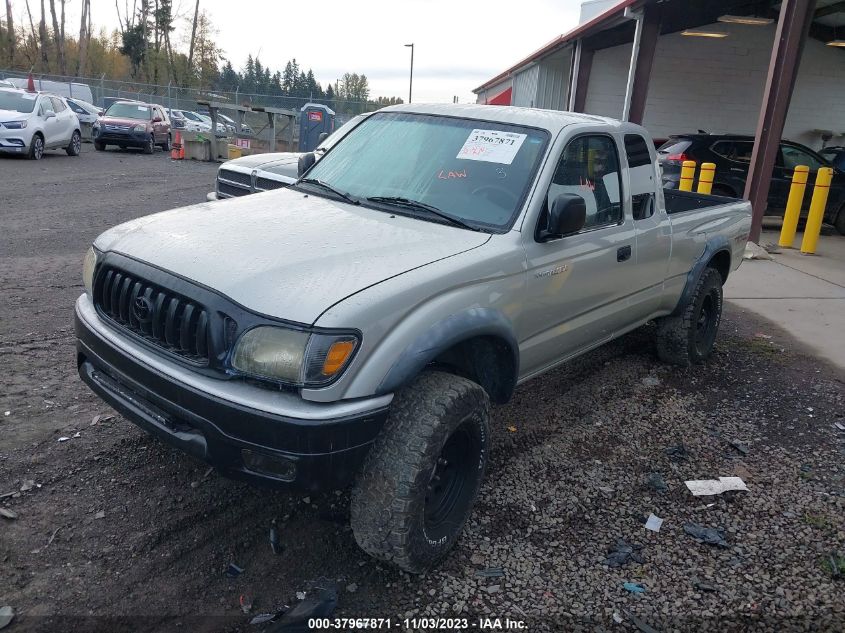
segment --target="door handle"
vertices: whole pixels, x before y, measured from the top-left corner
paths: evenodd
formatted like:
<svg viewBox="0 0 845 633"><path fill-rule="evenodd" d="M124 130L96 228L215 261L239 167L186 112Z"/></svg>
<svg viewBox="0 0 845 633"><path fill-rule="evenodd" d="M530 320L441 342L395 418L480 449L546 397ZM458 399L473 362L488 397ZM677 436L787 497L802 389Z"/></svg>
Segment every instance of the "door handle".
<svg viewBox="0 0 845 633"><path fill-rule="evenodd" d="M630 245L626 245L617 249L617 262L622 262L627 260L631 258L632 253L632 249Z"/></svg>

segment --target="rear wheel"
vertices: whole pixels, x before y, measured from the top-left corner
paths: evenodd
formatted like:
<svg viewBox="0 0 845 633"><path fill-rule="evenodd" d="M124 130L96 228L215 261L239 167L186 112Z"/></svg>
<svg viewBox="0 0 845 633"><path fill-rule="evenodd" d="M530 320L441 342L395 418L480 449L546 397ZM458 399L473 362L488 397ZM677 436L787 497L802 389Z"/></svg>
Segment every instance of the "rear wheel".
<svg viewBox="0 0 845 633"><path fill-rule="evenodd" d="M39 160L42 158L44 151L44 140L40 133L36 133L32 138L29 150L28 158L32 160Z"/></svg>
<svg viewBox="0 0 845 633"><path fill-rule="evenodd" d="M471 511L484 476L489 448L489 397L479 385L461 377L439 372L426 372L414 383L396 394L387 423L371 449L352 492L351 523L355 538L361 548L374 557L391 563L408 572L421 573L442 559L456 542Z"/></svg>
<svg viewBox="0 0 845 633"><path fill-rule="evenodd" d="M706 268L701 275L694 291L681 314L660 318L657 322L657 354L662 361L681 366L700 363L707 359L712 352L721 319L723 299L722 279L720 273L712 268Z"/></svg>
<svg viewBox="0 0 845 633"><path fill-rule="evenodd" d="M106 144L103 143L95 140L94 145L96 151L105 151L106 149Z"/></svg>
<svg viewBox="0 0 845 633"><path fill-rule="evenodd" d="M81 135L79 131L74 131L71 140L69 144L66 148L66 151L69 156L79 156L81 151Z"/></svg>
<svg viewBox="0 0 845 633"><path fill-rule="evenodd" d="M143 154L153 154L155 149L155 145L154 136L151 135L146 141L143 147Z"/></svg>

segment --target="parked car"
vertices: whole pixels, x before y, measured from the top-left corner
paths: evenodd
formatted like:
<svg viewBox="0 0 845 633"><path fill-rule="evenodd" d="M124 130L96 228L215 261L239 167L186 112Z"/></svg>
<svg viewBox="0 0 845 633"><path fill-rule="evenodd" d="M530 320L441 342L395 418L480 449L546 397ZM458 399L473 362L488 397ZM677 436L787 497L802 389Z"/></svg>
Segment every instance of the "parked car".
<svg viewBox="0 0 845 633"><path fill-rule="evenodd" d="M730 197L743 196L749 169L754 140L751 136L737 135L683 134L670 137L658 150L659 159L663 167L663 185L668 188L677 188L680 177L681 164L685 160L692 160L698 163L710 162L716 165L712 194ZM831 166L827 159L805 146L784 139L780 145L772 178L768 199L767 215L784 215L794 167L798 165L809 166L811 183L819 167ZM845 234L845 172L834 166L834 175L829 194L824 220L835 227L840 234ZM812 188L808 186L801 215L805 217L809 207Z"/></svg>
<svg viewBox="0 0 845 633"><path fill-rule="evenodd" d="M34 86L37 91L44 92L63 97L78 98L88 102L93 102L93 95L89 85L83 83L45 80L34 78L33 80ZM8 78L7 81L16 87L25 90L28 86L29 78Z"/></svg>
<svg viewBox="0 0 845 633"><path fill-rule="evenodd" d="M222 120L218 120L216 124L216 136L221 137L225 137L228 132L227 126ZM193 113L198 115L208 127L209 132L211 130L212 120L210 116L199 113Z"/></svg>
<svg viewBox="0 0 845 633"><path fill-rule="evenodd" d="M29 92L15 88L0 88L0 152L25 155L34 160L41 159L45 150L62 148L71 156L79 156L81 149L81 133L79 120L76 115L68 106L62 97L38 92Z"/></svg>
<svg viewBox="0 0 845 633"><path fill-rule="evenodd" d="M171 144L171 129L169 119L160 105L136 102L116 102L103 114L94 130L94 143L96 151L103 151L110 145L115 145L123 149L130 147L142 148L145 154L153 154L155 146L159 146L165 151L169 151Z"/></svg>
<svg viewBox="0 0 845 633"><path fill-rule="evenodd" d="M114 103L122 102L141 103L145 102L129 98L113 97L103 97L102 100L103 105L102 110L104 112L108 110Z"/></svg>
<svg viewBox="0 0 845 633"><path fill-rule="evenodd" d="M195 132L210 132L211 128L210 124L205 122L197 113L185 110L172 110L173 116L178 118L182 124L181 130Z"/></svg>
<svg viewBox="0 0 845 633"><path fill-rule="evenodd" d="M225 199L288 186L298 179L298 160L304 154L299 152L274 152L241 157L224 162L218 169L215 190L207 195L207 200ZM315 159L319 159L371 113L364 113L352 118L321 142L314 151Z"/></svg>
<svg viewBox="0 0 845 633"><path fill-rule="evenodd" d="M218 111L217 117L222 120L228 129L229 133L233 135L237 133L238 126L236 121L230 117L219 112ZM240 135L252 136L254 133L251 127L245 123L241 123L240 130Z"/></svg>
<svg viewBox="0 0 845 633"><path fill-rule="evenodd" d="M232 476L268 485L335 490L352 483L351 522L355 539L366 552L410 572L421 572L443 558L457 539L473 507L491 453L490 402L507 403L516 386L654 319L659 358L680 365L704 362L712 352L721 317L724 281L740 265L752 221L749 202L682 192L663 192L649 132L637 125L569 112L452 104L421 106L408 104L386 108L365 119L290 188L213 205L205 203L133 220L101 234L86 255L83 273L85 291L76 303L77 364L82 379L102 398L143 429Z"/></svg>
<svg viewBox="0 0 845 633"><path fill-rule="evenodd" d="M103 111L92 104L78 99L65 98L68 105L77 115L81 123L93 124L97 122L102 112Z"/></svg>
<svg viewBox="0 0 845 633"><path fill-rule="evenodd" d="M17 88L14 84L7 80L0 79L0 87L7 88Z"/></svg>
<svg viewBox="0 0 845 633"><path fill-rule="evenodd" d="M845 147L837 146L831 146L820 150L819 154L832 165L841 171L845 171Z"/></svg>

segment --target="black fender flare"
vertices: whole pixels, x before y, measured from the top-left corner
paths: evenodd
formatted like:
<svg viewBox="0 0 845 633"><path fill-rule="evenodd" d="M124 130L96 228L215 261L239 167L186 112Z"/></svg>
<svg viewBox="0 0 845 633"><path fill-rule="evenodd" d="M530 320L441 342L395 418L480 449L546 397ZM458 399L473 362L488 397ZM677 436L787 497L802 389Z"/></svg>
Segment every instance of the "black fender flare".
<svg viewBox="0 0 845 633"><path fill-rule="evenodd" d="M732 255L729 241L726 236L718 235L707 240L703 253L696 261L687 276L687 280L678 302L671 316L678 316L683 312L702 274L717 253L724 251Z"/></svg>
<svg viewBox="0 0 845 633"><path fill-rule="evenodd" d="M376 391L376 395L391 393L408 384L430 363L447 350L463 342L479 337L494 337L504 342L507 346L513 369L507 389L508 397L515 387L519 365L519 347L511 322L500 311L489 308L472 308L451 315L435 323L406 347L385 375Z"/></svg>

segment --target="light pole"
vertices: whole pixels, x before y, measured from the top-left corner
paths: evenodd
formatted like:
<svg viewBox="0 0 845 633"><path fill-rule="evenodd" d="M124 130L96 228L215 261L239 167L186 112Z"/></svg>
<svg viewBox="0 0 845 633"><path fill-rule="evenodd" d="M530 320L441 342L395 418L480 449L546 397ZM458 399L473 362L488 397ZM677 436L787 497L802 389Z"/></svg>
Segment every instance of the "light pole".
<svg viewBox="0 0 845 633"><path fill-rule="evenodd" d="M409 44L405 44L404 47L410 47L411 49L410 77L409 90L409 98L408 103L411 103L412 99L413 70L414 52L414 43Z"/></svg>

